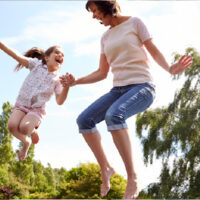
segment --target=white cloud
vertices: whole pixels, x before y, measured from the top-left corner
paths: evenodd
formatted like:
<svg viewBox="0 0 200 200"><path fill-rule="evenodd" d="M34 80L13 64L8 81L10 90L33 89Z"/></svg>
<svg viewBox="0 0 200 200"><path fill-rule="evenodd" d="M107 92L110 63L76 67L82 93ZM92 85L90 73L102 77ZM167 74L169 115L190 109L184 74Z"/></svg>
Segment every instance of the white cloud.
<svg viewBox="0 0 200 200"><path fill-rule="evenodd" d="M157 6L158 2L156 1L132 1L126 0L123 0L119 1L119 2L121 9L123 15L138 16L142 15L141 14L141 13L145 13L149 11L156 6Z"/></svg>
<svg viewBox="0 0 200 200"><path fill-rule="evenodd" d="M158 46L167 58L168 60L171 56L172 52L184 53L185 48L190 47L194 47L199 48L200 42L200 27L197 26L200 17L200 13L197 9L197 3L189 3L187 1L183 2L172 2L173 12L170 12L170 14L161 15L155 15L147 19L148 24L151 31Z"/></svg>
<svg viewBox="0 0 200 200"><path fill-rule="evenodd" d="M99 39L91 42L80 43L76 44L75 49L74 51L76 56L90 55L90 56L92 55L98 57L99 57L100 53L100 43Z"/></svg>
<svg viewBox="0 0 200 200"><path fill-rule="evenodd" d="M20 35L12 38L4 38L4 41L17 42L22 42L22 40L30 40L50 43L51 44L77 43L77 46L80 41L83 41L91 38L100 36L105 29L103 26L99 26L98 22L94 21L88 13L84 10L79 10L74 13L65 12L64 10L54 11L49 11L38 16L31 17L27 20L27 24L24 29Z"/></svg>

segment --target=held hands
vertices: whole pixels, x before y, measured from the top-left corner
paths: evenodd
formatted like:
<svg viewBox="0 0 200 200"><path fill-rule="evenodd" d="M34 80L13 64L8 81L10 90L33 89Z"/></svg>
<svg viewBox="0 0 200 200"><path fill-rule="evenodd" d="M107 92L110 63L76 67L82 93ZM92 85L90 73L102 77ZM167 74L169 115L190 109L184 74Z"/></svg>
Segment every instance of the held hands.
<svg viewBox="0 0 200 200"><path fill-rule="evenodd" d="M181 73L188 67L192 64L192 57L190 56L185 55L181 57L178 62L174 64L170 67L169 72L174 75L177 74Z"/></svg>
<svg viewBox="0 0 200 200"><path fill-rule="evenodd" d="M75 85L76 84L75 79L75 77L71 74L67 72L66 74L59 77L60 79L60 81L63 87L70 87Z"/></svg>

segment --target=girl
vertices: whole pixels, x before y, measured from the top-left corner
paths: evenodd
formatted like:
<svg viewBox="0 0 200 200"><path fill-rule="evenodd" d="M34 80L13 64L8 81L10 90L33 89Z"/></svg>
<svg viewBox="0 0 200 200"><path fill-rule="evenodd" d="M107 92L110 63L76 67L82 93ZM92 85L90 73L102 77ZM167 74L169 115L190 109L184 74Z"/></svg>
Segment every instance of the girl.
<svg viewBox="0 0 200 200"><path fill-rule="evenodd" d="M8 122L8 128L11 133L18 139L23 143L23 148L17 153L19 161L23 161L25 158L29 149L31 142L27 136L27 135L31 135L31 139L33 144L35 144L39 141L39 137L36 130L45 114L45 105L47 101L49 101L51 96L55 93L56 97L56 101L58 105L62 105L67 97L69 87L62 87L62 86L59 80L58 72L64 60L64 54L60 46L53 46L48 49L44 52L43 50L36 47L32 48L23 55L10 48L1 42L0 43L0 49L13 58L19 63L15 69L17 71L24 66L30 70L29 74L26 78L20 90L14 107L12 113Z"/></svg>
<svg viewBox="0 0 200 200"><path fill-rule="evenodd" d="M88 0L85 8L93 14L93 18L98 20L103 25L109 27L107 31L103 35L101 39L101 52L99 66L97 70L90 74L74 80L74 77L69 75L61 77L62 84L70 86L81 84L93 83L105 79L110 69L112 69L113 75L113 87L109 92L98 99L82 112L77 119L79 130L82 135L94 154L100 166L102 179L101 196L105 196L108 192L110 188L110 178L116 172L110 164L106 156L101 143L101 137L95 125L105 119L108 130L111 134L116 147L124 163L127 173L127 186L123 199L135 199L138 193L137 176L134 167L132 146L126 122L128 118L147 109L153 102L155 95L154 87L148 59L145 52L144 46L158 64L167 71L172 74L177 74L183 72L192 62L192 58L188 56L183 56L178 62L171 66L167 62L162 54L153 42L151 37L145 25L139 18L128 16L122 16L120 13L120 5L114 0Z"/></svg>

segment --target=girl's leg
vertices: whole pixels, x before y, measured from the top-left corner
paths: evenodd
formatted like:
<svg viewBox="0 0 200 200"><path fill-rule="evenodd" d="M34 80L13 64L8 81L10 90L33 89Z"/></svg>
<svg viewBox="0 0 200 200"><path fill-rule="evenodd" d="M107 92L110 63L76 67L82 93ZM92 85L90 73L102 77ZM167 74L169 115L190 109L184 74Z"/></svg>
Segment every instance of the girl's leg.
<svg viewBox="0 0 200 200"><path fill-rule="evenodd" d="M40 120L34 115L29 114L25 115L23 119L21 121L19 126L19 130L21 134L27 137L27 135L31 135L33 132L37 135L38 134L34 132L35 127L36 127ZM29 141L29 145L24 145L20 152L19 151L18 156L20 160L24 160L25 159L29 148L31 143Z"/></svg>
<svg viewBox="0 0 200 200"><path fill-rule="evenodd" d="M33 144L37 144L39 140L39 138L38 134L36 130L39 125L41 121L40 118L33 114L27 114L23 119L20 124L20 127L19 128L21 133L25 135L31 135L31 139Z"/></svg>
<svg viewBox="0 0 200 200"><path fill-rule="evenodd" d="M100 166L101 170L102 183L101 190L101 195L102 197L106 195L108 192L110 188L110 179L115 173L115 171L111 166L108 161L102 146L101 142L101 138L99 133L97 131L96 133L84 134L83 135L84 138L87 143L94 154L96 159Z"/></svg>
<svg viewBox="0 0 200 200"><path fill-rule="evenodd" d="M19 129L19 125L21 121L26 115L25 113L19 110L15 110L11 115L8 122L8 128L10 132L11 132L13 136L20 140L23 144L23 148L22 149L18 154L18 156L19 160L23 160L25 158L21 157L21 156L20 152L23 151L25 155L26 153L27 155L28 148L29 150L30 142L26 135L25 135L21 133L20 133Z"/></svg>
<svg viewBox="0 0 200 200"><path fill-rule="evenodd" d="M19 110L14 110L16 111L13 111L8 121L8 128L12 135L24 143L26 140L26 136L20 133L19 130L19 125L21 121L24 117L26 114L23 112Z"/></svg>
<svg viewBox="0 0 200 200"><path fill-rule="evenodd" d="M34 129L34 130L31 134L31 139L33 144L37 144L39 141L39 137L38 133L36 129Z"/></svg>

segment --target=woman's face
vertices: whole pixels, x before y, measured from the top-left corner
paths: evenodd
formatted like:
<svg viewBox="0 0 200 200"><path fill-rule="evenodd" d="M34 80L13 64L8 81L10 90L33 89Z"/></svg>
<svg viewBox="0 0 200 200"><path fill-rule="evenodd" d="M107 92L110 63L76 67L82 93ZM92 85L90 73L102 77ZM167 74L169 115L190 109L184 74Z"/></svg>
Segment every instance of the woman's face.
<svg viewBox="0 0 200 200"><path fill-rule="evenodd" d="M101 24L104 24L102 25L106 26L110 25L110 21L112 17L108 15L104 16L104 15L100 10L99 12L98 8L95 3L91 3L89 7L90 10L93 14L93 18L99 20Z"/></svg>

